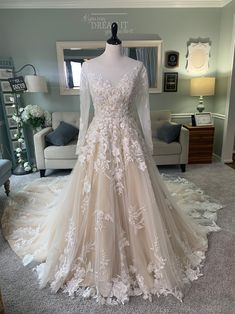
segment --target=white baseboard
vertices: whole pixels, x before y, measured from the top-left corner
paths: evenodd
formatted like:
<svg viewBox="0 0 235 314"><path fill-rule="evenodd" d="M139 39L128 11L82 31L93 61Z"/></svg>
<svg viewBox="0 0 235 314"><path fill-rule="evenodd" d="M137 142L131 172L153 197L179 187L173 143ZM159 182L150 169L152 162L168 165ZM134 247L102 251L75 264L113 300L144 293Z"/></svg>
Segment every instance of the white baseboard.
<svg viewBox="0 0 235 314"><path fill-rule="evenodd" d="M222 161L225 163L233 163L233 160L231 159L227 159Z"/></svg>

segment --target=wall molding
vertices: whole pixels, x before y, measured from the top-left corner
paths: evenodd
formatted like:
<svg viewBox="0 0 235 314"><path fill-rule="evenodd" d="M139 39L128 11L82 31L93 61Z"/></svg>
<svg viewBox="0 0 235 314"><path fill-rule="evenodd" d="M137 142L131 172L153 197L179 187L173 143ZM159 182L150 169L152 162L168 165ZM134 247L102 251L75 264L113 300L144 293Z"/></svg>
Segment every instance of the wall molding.
<svg viewBox="0 0 235 314"><path fill-rule="evenodd" d="M170 117L179 119L182 118L191 118L191 115L195 114L193 113L174 113L170 115L172 116ZM216 113L212 113L212 117L215 118L225 120L225 115L223 114Z"/></svg>
<svg viewBox="0 0 235 314"><path fill-rule="evenodd" d="M226 116L223 114L216 113L212 113L213 118L215 118L225 120Z"/></svg>
<svg viewBox="0 0 235 314"><path fill-rule="evenodd" d="M209 7L222 8L233 0L179 0L132 0L134 1L128 0L98 0L66 0L62 1L54 0L39 0L35 1L29 0L1 0L0 5L0 9L22 9L59 8L63 9L74 8L104 8L168 8L204 8Z"/></svg>

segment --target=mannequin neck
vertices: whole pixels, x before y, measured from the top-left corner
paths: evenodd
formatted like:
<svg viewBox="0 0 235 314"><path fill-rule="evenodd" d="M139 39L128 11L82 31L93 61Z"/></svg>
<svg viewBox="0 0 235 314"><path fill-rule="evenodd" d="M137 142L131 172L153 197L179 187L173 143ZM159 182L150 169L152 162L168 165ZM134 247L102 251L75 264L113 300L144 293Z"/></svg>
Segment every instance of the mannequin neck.
<svg viewBox="0 0 235 314"><path fill-rule="evenodd" d="M122 47L121 43L120 45L114 45L106 43L105 52L104 50L103 56L108 59L112 60L121 58L122 56Z"/></svg>

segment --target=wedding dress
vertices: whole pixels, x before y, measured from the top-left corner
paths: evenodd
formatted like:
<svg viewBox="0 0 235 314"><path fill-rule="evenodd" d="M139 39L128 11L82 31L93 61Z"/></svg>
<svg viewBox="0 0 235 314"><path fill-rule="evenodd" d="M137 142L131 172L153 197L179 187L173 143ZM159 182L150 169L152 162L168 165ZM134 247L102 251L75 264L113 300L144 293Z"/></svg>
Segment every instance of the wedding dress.
<svg viewBox="0 0 235 314"><path fill-rule="evenodd" d="M145 67L137 60L136 66L121 77L117 85L94 72L89 62L83 64L81 82L81 111L80 132L77 148L78 160L69 178L43 178L27 186L23 191L10 200L2 219L3 233L15 252L22 258L25 265L33 261L38 262L37 271L41 288L50 283L51 291L56 292L60 289L72 296L94 297L99 303L115 304L128 302L130 296L142 295L146 299L151 300L152 295L165 295L172 294L181 301L185 285L201 276L201 267L208 247L207 236L208 232L220 229L213 221L209 227L206 223L206 214L202 223L196 212L191 216L176 204L176 198L169 192L158 171L151 156L152 146L147 76ZM95 111L93 120L88 128L89 110L92 100ZM141 128L135 119L136 108ZM194 192L190 191L191 199ZM178 182L175 186L177 191Z"/></svg>

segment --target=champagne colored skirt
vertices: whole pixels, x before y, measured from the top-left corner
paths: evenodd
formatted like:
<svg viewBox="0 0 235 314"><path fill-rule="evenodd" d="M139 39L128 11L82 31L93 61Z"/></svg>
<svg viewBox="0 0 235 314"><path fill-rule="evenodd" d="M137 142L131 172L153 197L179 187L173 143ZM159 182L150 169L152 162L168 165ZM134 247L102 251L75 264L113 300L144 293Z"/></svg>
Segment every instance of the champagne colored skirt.
<svg viewBox="0 0 235 314"><path fill-rule="evenodd" d="M78 162L70 175L66 177L37 179L12 197L9 201L2 218L3 233L14 251L22 258L24 266L33 261L39 262L36 268L41 288L49 284L52 291L57 292L60 288L71 296L80 295L86 298L93 297L100 303L113 304L126 303L131 296L141 295L151 301L152 295L171 294L182 301L184 288L187 284L201 276L201 269L208 245L207 233L221 229L215 224L216 212L221 206L208 200L201 191L184 179L176 178L172 179L166 176L162 178L153 162L148 160L146 170L141 171L134 162L129 161L119 187L106 174L94 171L94 165L91 161L88 165Z"/></svg>

